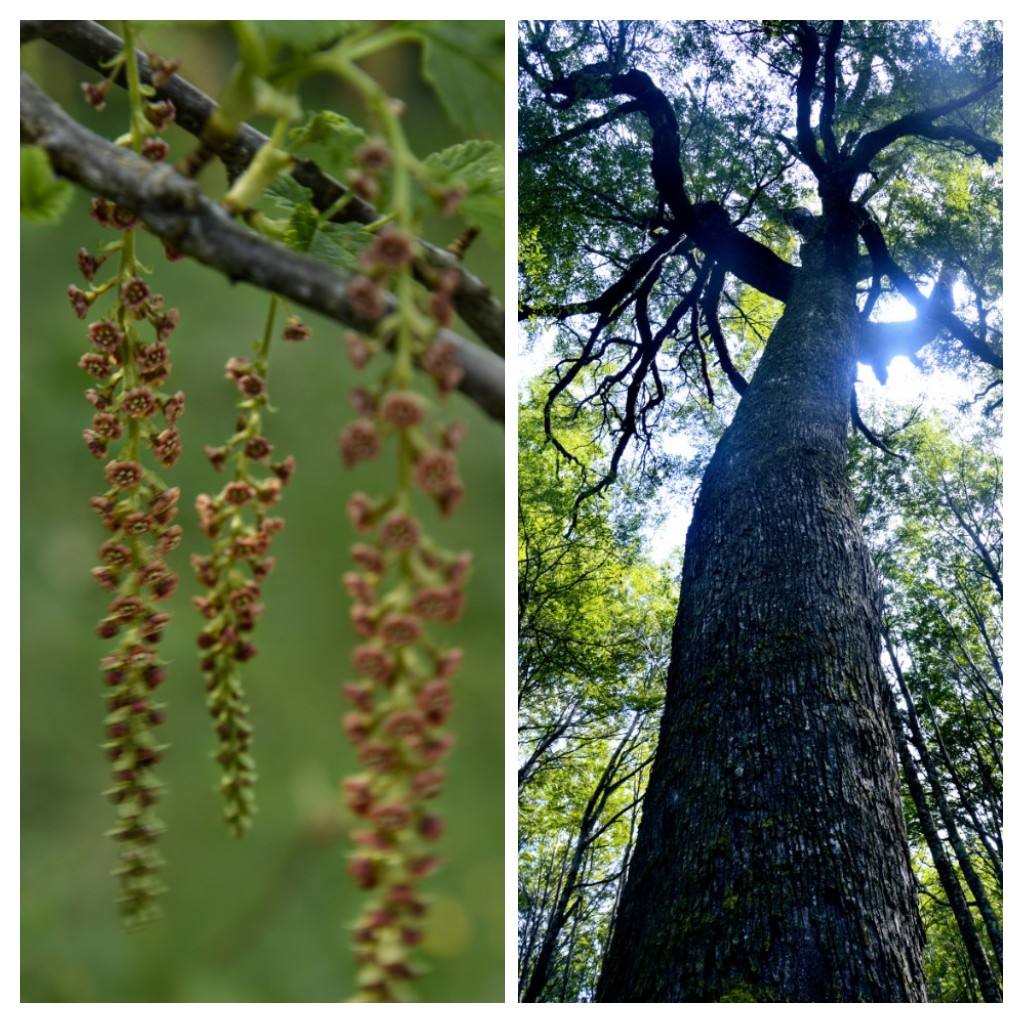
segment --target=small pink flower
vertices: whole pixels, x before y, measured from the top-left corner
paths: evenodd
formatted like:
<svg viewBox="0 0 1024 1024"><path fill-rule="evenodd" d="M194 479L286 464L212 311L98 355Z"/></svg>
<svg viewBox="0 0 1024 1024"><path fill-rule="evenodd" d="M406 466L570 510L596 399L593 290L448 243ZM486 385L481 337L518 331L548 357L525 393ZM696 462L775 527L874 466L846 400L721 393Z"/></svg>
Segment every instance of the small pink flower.
<svg viewBox="0 0 1024 1024"><path fill-rule="evenodd" d="M88 312L94 297L86 293L73 284L68 286L67 293L69 301L76 315L79 319L84 319Z"/></svg>
<svg viewBox="0 0 1024 1024"><path fill-rule="evenodd" d="M347 571L342 578L343 584L350 595L355 599L367 605L372 605L375 600L375 593L373 587L366 578L357 573Z"/></svg>
<svg viewBox="0 0 1024 1024"><path fill-rule="evenodd" d="M453 343L449 341L435 341L420 359L423 369L433 378L439 389L443 394L447 394L456 388L464 376L464 372L458 364L456 357L456 349Z"/></svg>
<svg viewBox="0 0 1024 1024"><path fill-rule="evenodd" d="M250 483L242 481L232 481L226 485L223 492L225 500L236 506L242 506L251 500L255 494L255 490Z"/></svg>
<svg viewBox="0 0 1024 1024"><path fill-rule="evenodd" d="M110 377L114 366L107 354L96 352L87 352L79 359L78 367L98 380L104 380Z"/></svg>
<svg viewBox="0 0 1024 1024"><path fill-rule="evenodd" d="M452 707L452 696L451 689L447 681L443 679L436 679L427 682L420 691L416 699L417 706L426 716L428 721L433 725L439 725L444 723L450 715Z"/></svg>

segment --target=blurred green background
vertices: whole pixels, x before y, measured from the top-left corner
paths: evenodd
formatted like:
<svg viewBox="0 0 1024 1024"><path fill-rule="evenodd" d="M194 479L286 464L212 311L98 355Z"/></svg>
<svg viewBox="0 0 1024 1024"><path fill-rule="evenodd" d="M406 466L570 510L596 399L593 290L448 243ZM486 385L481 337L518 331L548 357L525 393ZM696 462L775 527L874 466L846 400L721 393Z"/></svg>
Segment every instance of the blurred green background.
<svg viewBox="0 0 1024 1024"><path fill-rule="evenodd" d="M348 930L361 898L345 871L348 820L338 798L338 779L355 765L338 724L353 635L340 579L353 538L342 508L349 492L389 487L388 461L346 473L337 458L335 434L351 414L347 392L358 379L344 355L341 328L309 314L314 336L302 345L276 345L270 372L270 394L279 411L266 426L279 454L294 452L299 467L280 507L289 524L275 542L276 568L265 587L266 612L254 636L261 653L246 669L260 779L256 828L239 843L222 826L210 727L194 643L201 621L189 602L196 589L187 563L190 553L203 548L192 509L195 494L220 486L201 449L222 441L232 429L234 393L221 372L230 355L247 355L266 315L266 296L188 261L167 264L155 240L143 236L141 258L156 269L154 285L182 315L172 342L172 385L188 394L181 427L186 451L171 475L183 490L184 544L170 557L184 583L169 605L176 618L161 648L171 664L163 739L170 744L163 767L167 896L164 920L131 934L122 929L113 906L111 806L102 796L108 772L100 747L104 706L97 662L109 646L93 634L108 599L88 575L104 533L87 500L102 487L102 466L88 455L80 438L92 411L81 395L88 381L75 364L85 348L85 326L72 315L64 290L78 279L76 250L107 240L87 215L88 196L77 188L72 207L57 229L22 224L21 325L22 805L22 1000L27 1001L337 1001L351 994L353 969ZM456 682L455 749L448 761L450 781L439 807L447 818L446 866L425 885L432 901L425 947L430 970L415 985L422 1000L495 1001L503 999L503 430L458 394L448 402L448 413L470 427L461 458L467 500L451 522L425 515L438 541L476 554L465 617L443 634L467 653ZM406 124L416 152L423 155L461 140L419 77L417 49L401 47L365 65L407 108ZM124 99L116 90L100 115L85 107L77 83L96 76L39 40L22 48L22 65L67 111L110 138L126 124ZM222 25L156 27L144 31L143 47L183 58L182 73L215 96L234 60L232 38ZM471 248L466 263L501 293L503 240L483 238ZM361 112L330 82L316 81L301 94L307 110L331 108L363 121ZM192 144L176 127L165 136L177 160ZM203 184L214 194L224 190L218 165L204 171ZM458 227L447 222L426 232L442 245Z"/></svg>

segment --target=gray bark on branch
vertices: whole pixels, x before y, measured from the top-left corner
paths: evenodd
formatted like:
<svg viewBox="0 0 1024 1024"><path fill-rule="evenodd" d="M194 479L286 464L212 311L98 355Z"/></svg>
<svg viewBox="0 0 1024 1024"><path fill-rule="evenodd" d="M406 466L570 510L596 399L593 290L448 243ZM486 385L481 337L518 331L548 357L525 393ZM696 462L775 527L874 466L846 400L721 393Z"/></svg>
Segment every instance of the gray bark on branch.
<svg viewBox="0 0 1024 1024"><path fill-rule="evenodd" d="M202 139L224 164L232 178L239 176L268 138L247 123L242 125L233 139L227 140L204 132L212 116L218 109L216 102L181 76L175 75L156 90L159 97L172 101L176 111L176 123L197 138ZM422 254L417 267L418 277L429 284L438 271L454 268L460 274L454 301L458 313L465 322L492 351L504 356L504 309L486 284L470 272L447 250L419 239ZM22 21L22 40L40 37L94 70L107 74L102 64L123 51L123 41L116 35L94 21ZM311 190L315 206L323 212L349 190L323 172L313 160L297 159L291 173L298 183ZM337 222L354 222L366 225L379 221L381 214L372 205L353 195L342 211L331 218ZM152 85L149 65L145 56L139 53L138 61L142 82ZM116 85L125 86L123 70L115 79Z"/></svg>
<svg viewBox="0 0 1024 1024"><path fill-rule="evenodd" d="M235 223L221 207L206 197L197 184L165 164L153 163L88 131L69 116L22 71L21 76L21 140L37 144L47 152L55 172L133 211L151 231L180 251L224 273L232 282L245 281L280 295L351 328L370 333L377 323L357 317L348 299L350 275L265 238ZM495 419L504 418L504 362L499 356L443 328L435 337L453 343L464 376L459 389ZM388 295L385 316L394 311L395 298Z"/></svg>

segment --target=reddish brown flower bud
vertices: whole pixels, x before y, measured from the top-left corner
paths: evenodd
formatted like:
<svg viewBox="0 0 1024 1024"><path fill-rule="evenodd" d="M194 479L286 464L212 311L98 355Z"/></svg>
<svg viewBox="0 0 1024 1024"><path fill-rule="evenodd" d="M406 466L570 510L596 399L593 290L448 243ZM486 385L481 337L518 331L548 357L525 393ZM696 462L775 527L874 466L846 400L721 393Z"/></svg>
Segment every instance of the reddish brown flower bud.
<svg viewBox="0 0 1024 1024"><path fill-rule="evenodd" d="M150 137L143 144L141 150L141 155L147 159L156 162L160 162L166 159L170 152L170 148L164 140L159 138Z"/></svg>
<svg viewBox="0 0 1024 1024"><path fill-rule="evenodd" d="M367 172L373 175L379 175L390 165L392 157L391 151L387 144L381 139L370 139L356 150L355 159Z"/></svg>
<svg viewBox="0 0 1024 1024"><path fill-rule="evenodd" d="M342 792L344 801L351 811L360 816L366 816L372 806L373 797L369 782L364 777L356 776L344 779L342 783Z"/></svg>
<svg viewBox="0 0 1024 1024"><path fill-rule="evenodd" d="M78 250L77 260L78 266L84 278L88 281L92 281L96 272L103 262L103 258L98 258L83 247Z"/></svg>
<svg viewBox="0 0 1024 1024"><path fill-rule="evenodd" d="M142 467L138 463L127 461L112 461L106 466L105 475L108 482L113 486L120 489L129 489L135 487L141 482L143 475Z"/></svg>
<svg viewBox="0 0 1024 1024"><path fill-rule="evenodd" d="M427 682L417 695L416 702L418 706L432 725L439 725L446 721L451 712L452 704L452 696L451 689L447 681L443 679L436 679Z"/></svg>
<svg viewBox="0 0 1024 1024"><path fill-rule="evenodd" d="M421 364L423 368L434 380L438 388L443 394L447 394L456 388L461 381L464 373L457 362L455 345L449 341L435 341L423 355L421 359Z"/></svg>
<svg viewBox="0 0 1024 1024"><path fill-rule="evenodd" d="M265 438L261 436L254 436L246 441L244 449L246 457L256 461L260 461L267 458L272 452L273 448L270 442Z"/></svg>
<svg viewBox="0 0 1024 1024"><path fill-rule="evenodd" d="M414 480L427 493L434 496L443 495L457 483L457 466L454 456L448 451L437 450L425 453L417 462L414 468Z"/></svg>
<svg viewBox="0 0 1024 1024"><path fill-rule="evenodd" d="M173 102L167 99L145 104L144 113L147 119L158 131L162 131L175 120L176 112Z"/></svg>
<svg viewBox="0 0 1024 1024"><path fill-rule="evenodd" d="M182 449L180 435L176 428L168 427L151 438L151 448L158 461L164 466L169 467L174 465L180 456Z"/></svg>
<svg viewBox="0 0 1024 1024"><path fill-rule="evenodd" d="M167 311L151 320L156 332L157 341L166 341L177 327L180 317L179 311L175 308Z"/></svg>
<svg viewBox="0 0 1024 1024"><path fill-rule="evenodd" d="M415 392L405 391L393 391L386 395L380 405L380 416L382 421L398 429L406 430L416 426L423 420L424 412L423 400Z"/></svg>
<svg viewBox="0 0 1024 1024"><path fill-rule="evenodd" d="M108 567L95 567L90 571L93 577L101 587L109 591L116 589L118 581L116 575Z"/></svg>
<svg viewBox="0 0 1024 1024"><path fill-rule="evenodd" d="M79 368L99 380L105 380L110 376L114 368L114 364L106 354L97 352L87 352L80 359L78 363Z"/></svg>
<svg viewBox="0 0 1024 1024"><path fill-rule="evenodd" d="M178 525L173 525L169 527L160 535L157 547L160 554L167 554L179 545L182 535L182 528Z"/></svg>
<svg viewBox="0 0 1024 1024"><path fill-rule="evenodd" d="M185 406L185 393L179 390L176 394L165 400L163 407L163 414L168 425L174 425L183 413Z"/></svg>
<svg viewBox="0 0 1024 1024"><path fill-rule="evenodd" d="M247 397L256 397L262 394L264 390L264 381L259 375L253 374L245 374L238 378L237 383L240 392Z"/></svg>
<svg viewBox="0 0 1024 1024"><path fill-rule="evenodd" d="M177 71L180 66L180 61L175 58L164 58L157 55L150 55L151 81L155 87L162 88Z"/></svg>
<svg viewBox="0 0 1024 1024"><path fill-rule="evenodd" d="M373 322L379 320L384 314L386 310L383 293L371 278L361 275L352 278L347 289L347 297L353 312L358 319Z"/></svg>
<svg viewBox="0 0 1024 1024"><path fill-rule="evenodd" d="M371 645L359 645L353 653L353 664L356 672L360 675L365 676L379 683L385 683L389 681L394 670L394 658L381 648Z"/></svg>
<svg viewBox="0 0 1024 1024"><path fill-rule="evenodd" d="M141 387L128 390L124 395L122 402L122 411L131 418L146 418L152 415L156 409L156 402L152 393L148 388Z"/></svg>
<svg viewBox="0 0 1024 1024"><path fill-rule="evenodd" d="M123 428L117 417L109 413L97 413L93 418L92 427L97 437L106 441L115 440L122 436Z"/></svg>
<svg viewBox="0 0 1024 1024"><path fill-rule="evenodd" d="M342 685L342 695L354 704L360 711L369 712L373 707L373 688L370 684L351 682Z"/></svg>
<svg viewBox="0 0 1024 1024"><path fill-rule="evenodd" d="M423 770L415 774L412 780L413 791L420 799L430 799L436 797L441 791L446 778L445 769L437 767Z"/></svg>
<svg viewBox="0 0 1024 1024"><path fill-rule="evenodd" d="M380 550L375 547L364 544L354 544L351 549L351 555L354 562L366 571L380 575L384 571L385 565L384 558Z"/></svg>
<svg viewBox="0 0 1024 1024"><path fill-rule="evenodd" d="M422 534L419 524L411 515L398 511L390 513L381 526L380 536L382 547L387 550L405 551L413 549L419 544Z"/></svg>
<svg viewBox="0 0 1024 1024"><path fill-rule="evenodd" d="M135 228L137 224L137 219L133 211L121 205L114 205L110 213L110 225L118 230L125 231L131 230Z"/></svg>
<svg viewBox="0 0 1024 1024"><path fill-rule="evenodd" d="M224 499L231 504L238 506L242 506L251 500L255 494L255 489L249 484L243 481L232 481L225 486L223 493Z"/></svg>
<svg viewBox="0 0 1024 1024"><path fill-rule="evenodd" d="M366 740L372 731L373 719L367 715L354 710L342 716L341 721L342 728L346 736L352 743L357 744Z"/></svg>
<svg viewBox="0 0 1024 1024"><path fill-rule="evenodd" d="M418 828L419 834L425 839L429 841L435 841L444 833L444 822L439 816L427 814L421 817Z"/></svg>
<svg viewBox="0 0 1024 1024"><path fill-rule="evenodd" d="M68 286L67 293L69 301L76 316L80 319L84 319L88 312L94 297L72 284Z"/></svg>
<svg viewBox="0 0 1024 1024"><path fill-rule="evenodd" d="M361 461L374 459L380 453L380 441L373 423L366 419L361 419L348 424L340 433L338 439L339 452L346 467L351 468Z"/></svg>
<svg viewBox="0 0 1024 1024"><path fill-rule="evenodd" d="M357 856L350 858L348 864L348 871L361 889L370 889L376 886L379 880L379 866L377 861L367 856Z"/></svg>
<svg viewBox="0 0 1024 1024"><path fill-rule="evenodd" d="M293 342L300 342L306 340L312 333L310 328L302 322L298 316L292 315L287 318L284 326L282 336L284 341Z"/></svg>
<svg viewBox="0 0 1024 1024"><path fill-rule="evenodd" d="M412 260L413 252L412 240L408 234L391 227L386 227L379 232L365 250L361 261L370 268L381 268L389 270L396 270L405 266Z"/></svg>
<svg viewBox="0 0 1024 1024"><path fill-rule="evenodd" d="M408 808L402 804L396 803L379 805L372 811L370 816L374 823L381 828L391 831L399 830L409 823L411 815Z"/></svg>
<svg viewBox="0 0 1024 1024"><path fill-rule="evenodd" d="M134 536L140 536L146 533L150 530L152 523L150 516L143 513L132 513L125 517L121 525L125 533Z"/></svg>
<svg viewBox="0 0 1024 1024"><path fill-rule="evenodd" d="M140 366L144 371L149 372L160 370L166 367L169 353L166 344L158 341L144 347L135 355Z"/></svg>
<svg viewBox="0 0 1024 1024"><path fill-rule="evenodd" d="M83 431L83 439L89 452L96 458L99 459L106 457L107 451L107 442L99 437L94 431L87 429Z"/></svg>
<svg viewBox="0 0 1024 1024"><path fill-rule="evenodd" d="M344 340L348 356L354 367L359 370L364 369L372 356L373 351L365 339L357 333L349 331L345 335Z"/></svg>
<svg viewBox="0 0 1024 1024"><path fill-rule="evenodd" d="M134 311L141 309L146 302L150 295L150 290L142 278L134 277L121 286L122 301L126 307Z"/></svg>
<svg viewBox="0 0 1024 1024"><path fill-rule="evenodd" d="M295 469L296 463L294 456L290 455L278 463L273 464L271 468L277 478L280 479L283 485L287 485L290 481Z"/></svg>
<svg viewBox="0 0 1024 1024"><path fill-rule="evenodd" d="M110 80L104 80L95 83L87 82L82 82L81 87L84 97L89 106L98 111L102 111L105 106L105 101L112 84Z"/></svg>
<svg viewBox="0 0 1024 1024"><path fill-rule="evenodd" d="M403 647L414 643L420 638L422 631L417 619L409 615L394 614L386 616L380 627L381 638L387 647Z"/></svg>
<svg viewBox="0 0 1024 1024"><path fill-rule="evenodd" d="M374 524L376 520L376 513L373 505L369 498L362 492L357 492L350 497L345 505L347 513L354 529L361 532L369 530Z"/></svg>
<svg viewBox="0 0 1024 1024"><path fill-rule="evenodd" d="M113 206L109 201L101 197L93 197L90 202L90 214L95 221L101 226L106 227L111 225L111 221Z"/></svg>

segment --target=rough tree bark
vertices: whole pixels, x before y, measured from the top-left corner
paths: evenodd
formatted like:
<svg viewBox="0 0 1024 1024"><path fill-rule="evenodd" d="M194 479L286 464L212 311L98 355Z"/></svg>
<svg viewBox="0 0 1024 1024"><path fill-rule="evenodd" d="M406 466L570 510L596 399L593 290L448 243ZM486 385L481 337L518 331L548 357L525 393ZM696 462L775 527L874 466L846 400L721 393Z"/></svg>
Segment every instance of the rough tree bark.
<svg viewBox="0 0 1024 1024"><path fill-rule="evenodd" d="M923 940L901 809L895 750L879 661L881 621L879 593L847 480L847 434L858 325L855 298L858 223L848 202L825 203L825 214L808 234L786 307L734 417L707 469L689 528L661 733L633 859L596 997L602 1001L925 1001L921 955Z"/></svg>

